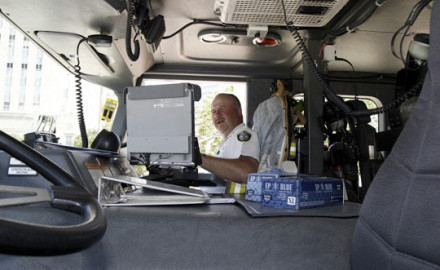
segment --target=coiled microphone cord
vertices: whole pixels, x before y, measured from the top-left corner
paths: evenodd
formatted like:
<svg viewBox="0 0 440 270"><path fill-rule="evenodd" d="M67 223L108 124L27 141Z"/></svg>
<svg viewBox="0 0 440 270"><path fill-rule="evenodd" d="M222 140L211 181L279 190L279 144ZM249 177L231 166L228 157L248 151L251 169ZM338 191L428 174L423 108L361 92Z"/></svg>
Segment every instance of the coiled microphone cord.
<svg viewBox="0 0 440 270"><path fill-rule="evenodd" d="M88 141L86 127L85 125L84 114L82 96L81 73L80 61L79 56L79 48L82 42L86 41L88 39L84 38L79 41L77 48L76 55L77 59L77 63L74 67L75 71L75 83L76 97L77 115L80 131L82 142L82 147L84 148L88 148Z"/></svg>
<svg viewBox="0 0 440 270"><path fill-rule="evenodd" d="M139 42L140 41L136 40L136 35L134 41L134 53L132 52L131 41L132 43L131 36L133 24L133 19L135 10L135 6L132 0L126 0L127 8L127 18L126 37L126 41L125 39L126 45L126 51L128 56L131 61L135 61L139 58L140 52L140 47Z"/></svg>

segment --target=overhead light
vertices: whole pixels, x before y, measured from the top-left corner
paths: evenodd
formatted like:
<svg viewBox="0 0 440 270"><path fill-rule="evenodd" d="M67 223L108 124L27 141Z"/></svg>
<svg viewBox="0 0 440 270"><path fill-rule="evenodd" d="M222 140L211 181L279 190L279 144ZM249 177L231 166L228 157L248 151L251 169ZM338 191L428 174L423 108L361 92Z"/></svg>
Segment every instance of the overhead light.
<svg viewBox="0 0 440 270"><path fill-rule="evenodd" d="M266 38L264 38L257 37L253 39L253 44L257 46L266 47L274 47L279 45L280 43L281 42L275 39L264 37Z"/></svg>
<svg viewBox="0 0 440 270"><path fill-rule="evenodd" d="M281 44L281 38L278 34L270 32L264 37L257 37L253 38L253 44L257 46L264 47L275 47Z"/></svg>
<svg viewBox="0 0 440 270"><path fill-rule="evenodd" d="M207 30L202 30L198 35L199 40L206 43L223 44L228 44L230 45L238 43L239 39L239 35L241 38L241 36L246 35L246 31L242 30L230 29L205 29Z"/></svg>
<svg viewBox="0 0 440 270"><path fill-rule="evenodd" d="M228 38L224 35L220 33L206 33L202 35L199 35L199 39L204 42L207 43L222 43L226 41L227 39Z"/></svg>
<svg viewBox="0 0 440 270"><path fill-rule="evenodd" d="M206 29L199 32L198 36L199 40L205 43L216 44L232 45L245 46L250 46L254 45L260 47L273 47L277 46L281 44L281 38L278 34L273 32L269 32L263 37L249 37L246 30L230 29Z"/></svg>

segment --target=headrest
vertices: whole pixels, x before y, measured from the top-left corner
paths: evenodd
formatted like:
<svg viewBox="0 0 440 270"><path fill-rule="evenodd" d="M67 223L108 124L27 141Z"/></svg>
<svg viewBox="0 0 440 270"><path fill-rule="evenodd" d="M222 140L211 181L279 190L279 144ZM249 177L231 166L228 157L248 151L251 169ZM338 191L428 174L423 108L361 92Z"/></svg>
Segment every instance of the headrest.
<svg viewBox="0 0 440 270"><path fill-rule="evenodd" d="M360 110L365 111L367 110L367 106L366 105L363 101L357 100L349 100L351 101L346 101L346 104L350 106L353 110L353 111L357 111ZM358 116L357 119L357 124L367 124L371 121L371 117L368 115L364 115L366 116Z"/></svg>

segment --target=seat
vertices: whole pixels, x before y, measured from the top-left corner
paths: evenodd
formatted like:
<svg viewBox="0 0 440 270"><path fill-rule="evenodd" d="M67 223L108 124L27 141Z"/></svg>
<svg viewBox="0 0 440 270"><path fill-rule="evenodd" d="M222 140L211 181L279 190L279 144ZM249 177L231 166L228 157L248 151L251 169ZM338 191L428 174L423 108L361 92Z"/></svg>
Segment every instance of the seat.
<svg viewBox="0 0 440 270"><path fill-rule="evenodd" d="M353 269L440 269L440 202L439 198L440 190L440 115L438 105L440 101L440 1L434 1L431 18L431 46L428 61L429 70L424 81L424 85L415 109L389 155L376 176L364 200L354 233L352 245L351 264Z"/></svg>
<svg viewBox="0 0 440 270"><path fill-rule="evenodd" d="M365 196L374 177L381 164L381 160L376 150L376 141L375 143L376 132L375 128L370 125L371 119L370 115L362 116L356 118L353 124L354 130L354 136L358 150L359 174L360 172L362 186L360 187L356 186L358 190L358 196L361 202ZM346 102L351 107L355 110L367 110L366 104L362 101L358 100L351 100Z"/></svg>
<svg viewBox="0 0 440 270"><path fill-rule="evenodd" d="M294 161L296 153L296 143L293 128L297 123L304 125L306 120L300 111L302 105L293 100L290 92L286 90L285 85L289 90L289 81L280 79L275 81L273 88L277 89L270 98L260 103L254 113L253 119L254 127L258 135L260 144L260 159L258 172L260 172L275 168L282 168L290 172L297 172L296 165ZM289 163L282 163L288 159Z"/></svg>
<svg viewBox="0 0 440 270"><path fill-rule="evenodd" d="M259 105L255 111L253 118L254 128L258 135L260 143L260 159L258 171L261 172L273 168L279 168L284 158L284 156L287 140L286 132L284 128L284 111L281 99L279 96L274 96L259 104Z"/></svg>

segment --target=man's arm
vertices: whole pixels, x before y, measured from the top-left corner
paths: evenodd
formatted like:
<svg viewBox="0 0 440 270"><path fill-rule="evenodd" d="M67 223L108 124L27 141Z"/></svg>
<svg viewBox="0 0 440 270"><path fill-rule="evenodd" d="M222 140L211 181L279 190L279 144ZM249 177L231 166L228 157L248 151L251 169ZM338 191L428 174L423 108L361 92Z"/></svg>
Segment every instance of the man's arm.
<svg viewBox="0 0 440 270"><path fill-rule="evenodd" d="M245 156L241 156L236 159L227 159L206 155L202 155L202 162L201 167L207 170L221 178L232 181L240 183L247 183L248 174L257 172L259 164L257 160L251 157Z"/></svg>

